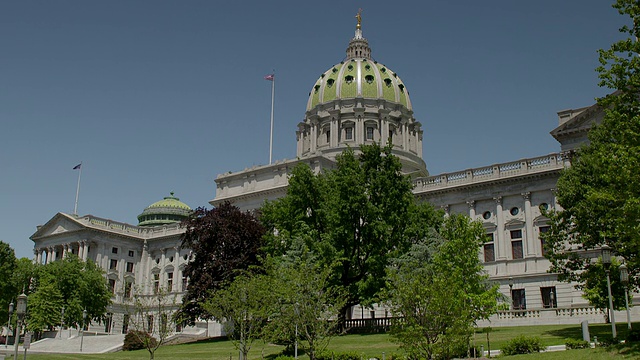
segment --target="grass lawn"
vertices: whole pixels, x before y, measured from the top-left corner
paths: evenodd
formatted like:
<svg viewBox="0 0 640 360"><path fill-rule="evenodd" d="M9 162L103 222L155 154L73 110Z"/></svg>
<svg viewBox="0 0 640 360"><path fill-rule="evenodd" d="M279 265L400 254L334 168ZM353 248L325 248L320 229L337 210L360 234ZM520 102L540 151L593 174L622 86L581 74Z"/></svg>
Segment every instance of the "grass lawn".
<svg viewBox="0 0 640 360"><path fill-rule="evenodd" d="M539 336L544 346L555 345L561 345L569 338L582 340L580 324L576 325L557 325L493 328L489 335L492 349L499 349L511 339L520 335ZM156 353L156 360L182 359L211 360L238 359L238 353L230 341L207 340L194 343L161 347ZM362 353L364 359L375 357L382 358L383 351L388 356L399 351L388 334L373 334L371 335L350 335L333 338L328 349L336 351L346 351ZM640 344L635 343L628 345L621 345L612 350L598 349L592 350L588 349L574 350L507 357L511 359L552 360L599 359L640 359ZM149 359L148 352L143 350L128 352L123 352L95 355L57 354L29 354L28 359L33 360L53 360L72 359L87 360L91 359L100 360L116 360ZM272 358L282 350L282 346L271 345L256 341L249 354L250 359ZM609 337L611 329L609 324L593 324L589 326L592 338L595 334L600 338ZM480 329L475 335L475 342L478 347L482 344L487 351L486 334ZM626 334L626 323L618 327L619 338L624 338ZM305 356L299 356L300 359L309 359ZM638 322L634 327L640 327ZM18 359L23 359L21 354Z"/></svg>

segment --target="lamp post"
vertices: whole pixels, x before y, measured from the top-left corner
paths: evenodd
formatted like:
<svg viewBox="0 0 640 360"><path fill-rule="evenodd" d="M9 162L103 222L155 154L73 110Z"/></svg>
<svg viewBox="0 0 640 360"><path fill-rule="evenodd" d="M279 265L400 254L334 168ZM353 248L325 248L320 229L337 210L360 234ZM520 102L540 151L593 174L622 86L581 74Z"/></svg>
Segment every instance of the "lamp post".
<svg viewBox="0 0 640 360"><path fill-rule="evenodd" d="M16 313L18 317L16 329L16 335L14 339L14 359L17 359L18 355L18 350L19 340L22 322L23 318L26 313L27 303L27 295L23 293L17 297L17 302L16 309Z"/></svg>
<svg viewBox="0 0 640 360"><path fill-rule="evenodd" d="M628 270L626 265L622 264L619 269L620 271L620 278L622 285L623 283L625 294L625 306L626 310L627 320L628 329L631 331L632 327L630 319L630 314L628 302L628 288L627 288L629 281Z"/></svg>
<svg viewBox="0 0 640 360"><path fill-rule="evenodd" d="M602 260L606 275L607 279L607 284L609 307L610 318L612 329L612 336L615 340L617 337L615 322L615 318L613 306L611 287L610 277L611 255L611 248L606 244L601 248L602 254Z"/></svg>
<svg viewBox="0 0 640 360"><path fill-rule="evenodd" d="M510 309L513 310L514 310L513 292L514 281L513 277L509 277L508 282L508 283L510 290L510 296L511 302Z"/></svg>
<svg viewBox="0 0 640 360"><path fill-rule="evenodd" d="M12 316L14 309L14 304L12 301L9 305L9 316L7 326L7 336L5 340L5 348L7 348L8 343L8 339L11 334L10 327L11 316Z"/></svg>
<svg viewBox="0 0 640 360"><path fill-rule="evenodd" d="M65 310L64 305L61 310L61 314L60 331L60 339L62 338L62 334L64 322L64 316Z"/></svg>
<svg viewBox="0 0 640 360"><path fill-rule="evenodd" d="M298 331L299 311L299 305L300 304L296 303L294 308L295 316L296 314L295 325L295 333L294 352L294 358L298 360Z"/></svg>
<svg viewBox="0 0 640 360"><path fill-rule="evenodd" d="M81 337L80 350L82 353L83 349L83 343L84 327L86 322L87 314L87 310L85 309L82 314L83 318L83 320L81 330Z"/></svg>

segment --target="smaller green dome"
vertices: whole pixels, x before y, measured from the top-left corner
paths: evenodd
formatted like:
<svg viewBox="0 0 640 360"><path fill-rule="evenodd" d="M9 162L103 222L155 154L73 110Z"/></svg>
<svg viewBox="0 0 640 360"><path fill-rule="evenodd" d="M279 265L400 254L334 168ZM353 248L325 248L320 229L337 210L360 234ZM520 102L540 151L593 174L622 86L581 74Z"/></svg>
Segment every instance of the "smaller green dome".
<svg viewBox="0 0 640 360"><path fill-rule="evenodd" d="M176 223L180 222L185 219L191 214L192 210L189 206L179 200L179 198L175 197L172 191L169 196L148 206L140 215L138 215L139 226L155 226Z"/></svg>

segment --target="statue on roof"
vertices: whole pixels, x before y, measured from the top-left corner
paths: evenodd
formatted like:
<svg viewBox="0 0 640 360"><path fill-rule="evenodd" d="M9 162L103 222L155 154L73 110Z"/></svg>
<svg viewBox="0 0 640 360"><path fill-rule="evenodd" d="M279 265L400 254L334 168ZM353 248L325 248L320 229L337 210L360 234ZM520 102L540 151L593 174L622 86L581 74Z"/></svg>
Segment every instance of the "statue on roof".
<svg viewBox="0 0 640 360"><path fill-rule="evenodd" d="M360 7L357 14L355 17L357 20L357 29L361 29L361 16L362 10Z"/></svg>

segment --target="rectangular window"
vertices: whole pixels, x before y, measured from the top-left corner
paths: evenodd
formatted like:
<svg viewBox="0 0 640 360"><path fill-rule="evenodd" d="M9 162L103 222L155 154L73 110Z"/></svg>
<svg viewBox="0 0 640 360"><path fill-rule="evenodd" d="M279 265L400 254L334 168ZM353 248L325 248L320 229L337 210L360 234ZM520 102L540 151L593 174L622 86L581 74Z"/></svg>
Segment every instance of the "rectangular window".
<svg viewBox="0 0 640 360"><path fill-rule="evenodd" d="M131 273L133 273L134 269L134 263L130 262L127 262L126 267L126 272Z"/></svg>
<svg viewBox="0 0 640 360"><path fill-rule="evenodd" d="M510 233L511 239L522 239L522 230L511 230Z"/></svg>
<svg viewBox="0 0 640 360"><path fill-rule="evenodd" d="M523 289L515 289L511 291L512 298L512 302L513 310L524 310L526 309L526 305L525 290Z"/></svg>
<svg viewBox="0 0 640 360"><path fill-rule="evenodd" d="M186 276L183 276L182 281L182 287L181 291L186 291L187 289L187 287L188 281Z"/></svg>
<svg viewBox="0 0 640 360"><path fill-rule="evenodd" d="M124 313L123 320L122 334L126 334L128 331L129 327L130 315Z"/></svg>
<svg viewBox="0 0 640 360"><path fill-rule="evenodd" d="M546 256L547 252L545 247L545 243L544 239L540 235L540 240L542 252L543 257L544 256ZM539 234L542 235L542 234L546 233L550 230L550 226L540 226L539 229Z"/></svg>
<svg viewBox="0 0 640 360"><path fill-rule="evenodd" d="M512 258L515 259L522 259L523 257L523 249L522 242L523 241L519 240L517 241L513 241L511 242L512 246Z"/></svg>
<svg viewBox="0 0 640 360"><path fill-rule="evenodd" d="M133 250L129 250L128 252L128 256L130 257L134 257L135 253Z"/></svg>
<svg viewBox="0 0 640 360"><path fill-rule="evenodd" d="M109 287L112 294L114 294L115 293L115 289L116 281L115 279L109 279Z"/></svg>
<svg viewBox="0 0 640 360"><path fill-rule="evenodd" d="M127 298L131 298L132 292L132 283L127 281L126 283L125 281L124 297Z"/></svg>
<svg viewBox="0 0 640 360"><path fill-rule="evenodd" d="M171 272L167 273L167 291L170 292L172 291L173 279L173 274L174 273Z"/></svg>
<svg viewBox="0 0 640 360"><path fill-rule="evenodd" d="M147 332L152 333L153 331L154 320L154 316L152 315L148 315L147 318Z"/></svg>
<svg viewBox="0 0 640 360"><path fill-rule="evenodd" d="M110 259L110 264L109 269L112 270L117 270L117 268L118 260L114 259Z"/></svg>
<svg viewBox="0 0 640 360"><path fill-rule="evenodd" d="M492 243L490 244L485 244L484 247L484 262L494 262L495 260L494 244Z"/></svg>
<svg viewBox="0 0 640 360"><path fill-rule="evenodd" d="M348 140L353 140L353 128L351 127L347 127L349 128L345 128L345 139Z"/></svg>
<svg viewBox="0 0 640 360"><path fill-rule="evenodd" d="M389 141L393 142L393 130L389 130L389 135L388 137Z"/></svg>
<svg viewBox="0 0 640 360"><path fill-rule="evenodd" d="M374 140L374 128L369 126L367 127L366 128L366 140Z"/></svg>
<svg viewBox="0 0 640 360"><path fill-rule="evenodd" d="M118 248L116 247L112 247L112 254L117 254L118 252Z"/></svg>
<svg viewBox="0 0 640 360"><path fill-rule="evenodd" d="M159 290L160 281L159 280L159 274L155 274L153 275L154 279L154 294L157 294Z"/></svg>
<svg viewBox="0 0 640 360"><path fill-rule="evenodd" d="M329 144L330 144L330 130L326 130L326 143Z"/></svg>
<svg viewBox="0 0 640 360"><path fill-rule="evenodd" d="M545 308L557 308L557 301L556 290L555 286L553 287L540 287L543 306Z"/></svg>

